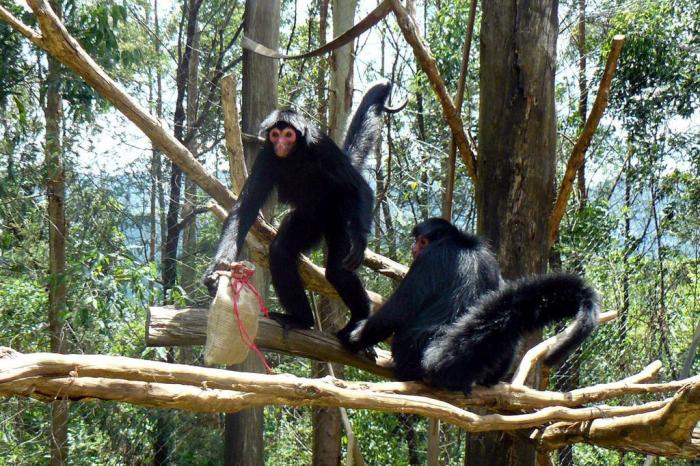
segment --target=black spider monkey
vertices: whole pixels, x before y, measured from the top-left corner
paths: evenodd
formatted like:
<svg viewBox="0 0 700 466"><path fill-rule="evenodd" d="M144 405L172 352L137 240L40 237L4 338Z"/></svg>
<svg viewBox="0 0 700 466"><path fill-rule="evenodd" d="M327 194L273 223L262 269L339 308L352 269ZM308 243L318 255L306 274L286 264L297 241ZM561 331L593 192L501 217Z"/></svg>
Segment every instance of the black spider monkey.
<svg viewBox="0 0 700 466"><path fill-rule="evenodd" d="M381 82L369 88L350 122L342 151L331 139L292 109L273 111L261 124L260 135L265 137L265 142L242 189L240 197L229 213L214 260L205 275L205 283L212 294L216 283L212 272L228 268L236 261L246 236L262 206L273 188L277 189L279 201L293 208L283 220L276 237L270 245L269 257L272 282L280 302L288 314L273 315L287 328L310 328L313 324L312 312L304 290L297 266L298 255L309 250L325 238L327 246L326 277L351 311L350 322L337 334L344 342L358 321L369 316L370 301L360 280L354 272L362 263L370 228L374 196L372 190L359 171L375 144L381 127L381 113L399 111L385 106L391 90L391 83Z"/></svg>
<svg viewBox="0 0 700 466"><path fill-rule="evenodd" d="M378 312L358 324L350 337L351 348L358 350L386 339L393 334L392 349L395 377L399 380L423 380L436 387L469 393L473 383L488 386L494 385L505 376L512 364L519 344L523 336L548 324L573 316L576 322L573 332L549 351L543 362L550 366L562 362L596 328L599 309L597 293L578 276L567 274L554 274L527 278L508 283L502 279L496 257L479 237L462 232L444 219L432 218L415 225L412 233L416 241L411 251L415 260L397 289Z"/></svg>

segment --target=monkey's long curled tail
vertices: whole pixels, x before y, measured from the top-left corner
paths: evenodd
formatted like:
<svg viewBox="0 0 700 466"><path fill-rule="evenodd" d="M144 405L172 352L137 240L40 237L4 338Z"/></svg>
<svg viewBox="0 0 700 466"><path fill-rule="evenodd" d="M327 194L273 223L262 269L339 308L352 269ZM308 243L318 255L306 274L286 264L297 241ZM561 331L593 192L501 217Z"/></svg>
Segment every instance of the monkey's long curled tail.
<svg viewBox="0 0 700 466"><path fill-rule="evenodd" d="M514 282L506 292L504 298L513 300L510 305L521 309L523 330L528 331L537 330L549 324L573 317L574 324L570 333L553 347L549 351L543 361L546 365L551 366L559 364L581 345L586 338L594 331L598 324L599 308L599 299L597 294L581 277L570 274L553 274L525 279Z"/></svg>
<svg viewBox="0 0 700 466"><path fill-rule="evenodd" d="M444 330L444 334L435 338L425 351L422 363L427 379L436 386L468 392L474 382L487 386L495 384L505 376L513 362L516 351L523 336L548 324L573 317L575 321L572 331L545 355L544 363L551 366L561 362L576 349L597 326L599 307L597 293L579 277L571 274L553 274L522 279L509 283L497 290L486 295L453 324Z"/></svg>
<svg viewBox="0 0 700 466"><path fill-rule="evenodd" d="M387 109L385 105L390 95L392 86L390 82L384 80L375 84L367 90L353 116L347 129L343 146L343 150L351 159L353 166L361 171L369 154L374 148L380 132L382 124L381 115L383 111L392 111L392 109Z"/></svg>

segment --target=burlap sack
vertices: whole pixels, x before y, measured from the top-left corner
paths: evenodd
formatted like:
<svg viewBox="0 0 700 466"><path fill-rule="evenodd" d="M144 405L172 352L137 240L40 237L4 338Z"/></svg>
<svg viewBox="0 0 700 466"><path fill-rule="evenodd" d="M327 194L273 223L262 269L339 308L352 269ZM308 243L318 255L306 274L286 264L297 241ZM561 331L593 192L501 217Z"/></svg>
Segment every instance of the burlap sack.
<svg viewBox="0 0 700 466"><path fill-rule="evenodd" d="M250 349L250 345L257 335L260 310L260 305L256 296L251 290L244 286L240 280L234 279L233 286L229 274L223 272L219 277L217 293L210 306L207 324L207 335L205 347L205 360L207 364L223 364L227 365L236 364L244 361ZM234 310L234 287L237 293L238 314L241 320L240 326ZM254 269L252 264L245 265ZM241 329L241 325L245 330L245 335Z"/></svg>

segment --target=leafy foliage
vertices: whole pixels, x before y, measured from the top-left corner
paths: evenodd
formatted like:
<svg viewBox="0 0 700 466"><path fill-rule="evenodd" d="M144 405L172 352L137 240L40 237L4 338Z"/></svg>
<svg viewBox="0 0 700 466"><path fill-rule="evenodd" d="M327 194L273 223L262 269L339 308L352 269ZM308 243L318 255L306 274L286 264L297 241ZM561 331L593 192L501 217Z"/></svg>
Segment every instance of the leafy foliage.
<svg viewBox="0 0 700 466"><path fill-rule="evenodd" d="M700 290L700 137L698 131L698 97L700 90L700 18L694 1L605 1L587 3L586 73L591 102L612 35L623 32L627 38L612 89L610 108L587 154L586 183L569 205L552 265L585 274L601 292L604 310L618 310L618 322L601 327L576 358L552 375L552 388L580 386L621 379L658 358L665 364L664 379L679 378L687 361L692 375L700 371L700 359L688 351L697 327ZM159 280L161 230L168 166L157 172L150 146L125 129L106 103L72 73L63 73L64 146L67 162L68 269L64 277L69 291L66 319L71 351L114 354L201 364L201 348L146 348L142 339L146 306L162 298ZM43 160L43 89L39 79L45 71L46 59L0 21L0 240L0 343L27 352L47 350L47 234ZM449 134L436 98L391 19L380 24L372 40L361 38L356 45L355 89L379 77L393 77L398 97L411 96L407 110L389 119L375 163L367 172L382 202L377 205L371 248L406 264L410 263L410 230L416 221L441 212ZM113 403L73 403L70 416L70 464L146 464L165 450L171 464L220 464L223 451L224 416L161 411ZM72 0L63 3L67 27L94 59L143 102L153 103L158 71L165 87L163 119L171 120L175 69L182 16L181 5L159 6L161 28L156 36L150 2L87 2ZM203 163L227 181L217 86L221 73L237 72L242 49L233 41L243 16L243 2L204 1L201 16L198 112L213 109L201 119L196 139ZM427 421L382 413L350 410L350 418L366 459L372 464L407 464L410 459L425 462ZM42 403L14 398L0 403L0 464L44 464L48 461L50 413ZM578 1L561 0L557 88L560 171L580 129L577 27ZM455 93L469 0L419 3L418 21L451 93ZM311 464L311 409L267 407L265 411L265 454L268 465ZM327 97L327 58L284 61L279 78L280 103L304 109L316 119L320 108L319 93ZM318 1L303 5L283 1L280 47L295 52L318 47ZM179 263L200 275L218 241L219 224L208 215L197 216L196 252ZM476 220L472 185L459 158L453 216L457 224L473 231ZM478 17L462 117L478 142L477 110L479 103ZM575 464L642 464L645 458L587 446L574 447ZM443 424L441 458L445 464L463 464L465 434ZM311 363L290 357L267 355L278 371L310 376ZM174 294L179 305L206 304L205 290L180 283ZM367 288L388 296L396 283L374 273L362 271ZM32 26L33 15L5 0L1 4ZM347 369L346 379L372 380L360 371ZM138 154L136 163L123 162L132 153ZM107 174L98 165L110 157ZM277 308L274 295L267 304ZM321 253L311 258L322 263Z"/></svg>

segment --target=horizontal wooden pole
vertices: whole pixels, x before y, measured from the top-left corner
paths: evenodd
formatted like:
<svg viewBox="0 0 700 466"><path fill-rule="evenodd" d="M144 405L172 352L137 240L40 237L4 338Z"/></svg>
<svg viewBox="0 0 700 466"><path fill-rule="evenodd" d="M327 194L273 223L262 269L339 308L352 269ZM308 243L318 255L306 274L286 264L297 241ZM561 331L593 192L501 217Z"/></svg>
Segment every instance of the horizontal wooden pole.
<svg viewBox="0 0 700 466"><path fill-rule="evenodd" d="M346 350L335 336L312 330L291 330L285 333L281 325L273 320L261 317L259 323L259 329L255 342L261 348L271 351L352 366L385 377L391 377L391 357L388 351L377 349L377 357L376 361L362 354L356 354ZM199 308L187 308L177 309L171 306L157 307L149 307L146 322L146 345L151 346L176 346L203 345L206 340L206 330L208 310Z"/></svg>

